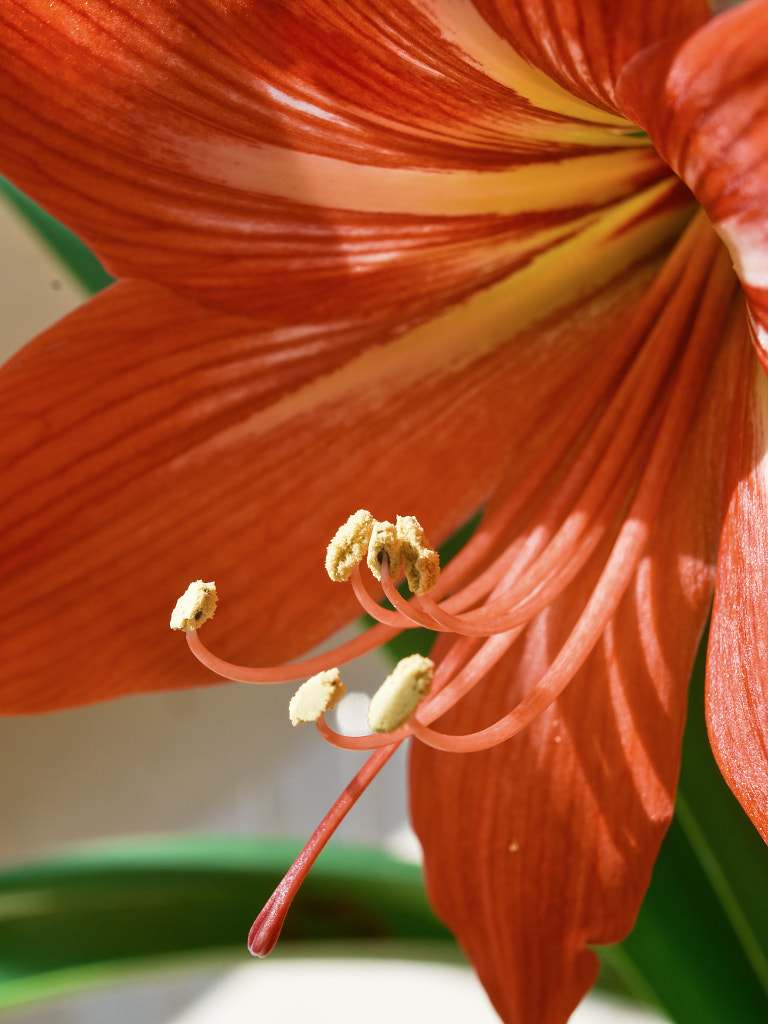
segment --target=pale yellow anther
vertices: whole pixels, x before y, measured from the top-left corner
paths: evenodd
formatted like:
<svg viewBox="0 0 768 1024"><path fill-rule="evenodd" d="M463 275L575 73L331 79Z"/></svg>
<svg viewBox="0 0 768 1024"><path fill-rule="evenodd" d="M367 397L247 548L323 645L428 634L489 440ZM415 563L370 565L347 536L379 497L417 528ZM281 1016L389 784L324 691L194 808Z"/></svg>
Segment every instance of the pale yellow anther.
<svg viewBox="0 0 768 1024"><path fill-rule="evenodd" d="M414 654L401 660L374 695L371 700L367 716L368 725L375 733L389 733L397 729L409 719L423 700L430 694L435 666L431 660L420 655Z"/></svg>
<svg viewBox="0 0 768 1024"><path fill-rule="evenodd" d="M385 552L388 558L390 580L394 582L400 574L402 558L400 548L400 543L395 525L387 521L376 521L373 528L368 547L367 563L370 570L377 579L381 579L382 556Z"/></svg>
<svg viewBox="0 0 768 1024"><path fill-rule="evenodd" d="M359 509L341 526L328 546L325 564L326 570L333 581L340 582L348 581L355 569L366 556L371 535L374 528L375 521L369 512Z"/></svg>
<svg viewBox="0 0 768 1024"><path fill-rule="evenodd" d="M177 602L171 616L170 625L171 629L189 631L198 629L209 619L213 617L217 602L217 595L214 581L206 583L201 580L197 580L191 584Z"/></svg>
<svg viewBox="0 0 768 1024"><path fill-rule="evenodd" d="M418 595L427 594L439 580L440 568L438 552L430 545L418 520L412 516L398 516L396 523L397 534L400 541L402 555L404 559L406 579L411 592Z"/></svg>
<svg viewBox="0 0 768 1024"><path fill-rule="evenodd" d="M289 705L289 716L293 726L318 720L326 712L333 709L345 694L346 690L336 667L316 674L302 684L291 699Z"/></svg>

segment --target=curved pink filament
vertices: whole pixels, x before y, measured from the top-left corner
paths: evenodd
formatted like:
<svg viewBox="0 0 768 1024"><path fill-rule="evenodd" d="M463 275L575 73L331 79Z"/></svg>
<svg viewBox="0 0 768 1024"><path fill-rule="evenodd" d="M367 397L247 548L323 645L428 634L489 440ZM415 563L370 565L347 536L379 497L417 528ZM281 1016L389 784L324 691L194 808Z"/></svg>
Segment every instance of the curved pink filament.
<svg viewBox="0 0 768 1024"><path fill-rule="evenodd" d="M240 682L266 684L286 682L310 676L327 669L330 664L344 664L376 649L394 637L398 631L382 625L378 625L328 652L300 661L272 667L249 667L229 663L210 652L201 641L197 631L187 631L186 638L190 649L198 661L222 677Z"/></svg>
<svg viewBox="0 0 768 1024"><path fill-rule="evenodd" d="M393 744L398 744L412 735L410 728L406 725L392 733L374 734L358 736L345 736L329 727L323 716L315 722L318 732L325 741L339 749L354 750L372 750Z"/></svg>

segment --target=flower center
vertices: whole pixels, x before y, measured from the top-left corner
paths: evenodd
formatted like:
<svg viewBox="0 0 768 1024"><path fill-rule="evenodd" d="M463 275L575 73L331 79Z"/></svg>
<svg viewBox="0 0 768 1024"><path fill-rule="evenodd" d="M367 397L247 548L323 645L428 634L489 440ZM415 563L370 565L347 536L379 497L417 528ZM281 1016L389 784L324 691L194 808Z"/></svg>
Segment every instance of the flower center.
<svg viewBox="0 0 768 1024"><path fill-rule="evenodd" d="M378 622L372 629L325 655L273 668L246 668L223 661L205 649L196 630L205 617L192 607L174 613L195 656L216 673L240 681L268 683L313 676L294 696L292 718L314 722L322 738L340 748L372 751L371 757L330 810L252 927L248 945L255 955L266 955L275 943L290 903L314 860L349 809L404 739L412 737L437 749L458 754L479 751L510 740L550 707L583 665L611 621L641 559L691 421L735 287L726 256L702 214L691 223L607 359L575 402L566 426L537 465L493 505L462 552L440 572L438 557L415 518L398 516L396 524L377 522L369 512L359 510L340 528L327 550L326 567L333 581L350 582L362 608ZM531 622L558 599L587 566L599 565L593 587L561 648L519 702L488 727L462 736L444 732L434 725L477 687L482 687ZM376 648L402 630L417 626L452 635L435 668L428 659L404 659L374 697L368 715L373 734L348 738L334 731L323 718L342 691L337 667ZM210 610L212 584L192 585ZM412 595L406 601L395 585L403 573ZM377 581L360 570L364 561Z"/></svg>

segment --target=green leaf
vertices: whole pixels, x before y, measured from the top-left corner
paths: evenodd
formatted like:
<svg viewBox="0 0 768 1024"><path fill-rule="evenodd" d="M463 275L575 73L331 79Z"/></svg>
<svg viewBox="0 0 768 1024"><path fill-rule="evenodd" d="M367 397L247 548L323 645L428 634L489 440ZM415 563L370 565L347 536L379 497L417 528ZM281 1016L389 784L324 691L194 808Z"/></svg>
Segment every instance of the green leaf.
<svg viewBox="0 0 768 1024"><path fill-rule="evenodd" d="M676 1024L751 1024L768 1019L768 849L723 781L712 755L706 733L703 703L705 648L703 643L693 676L676 814L657 861L651 885L632 934L619 946L600 950L601 955L637 996L653 999Z"/></svg>
<svg viewBox="0 0 768 1024"><path fill-rule="evenodd" d="M293 842L240 839L179 838L100 846L0 873L0 1008L103 983L130 971L213 958L247 959L246 938L252 921L301 847ZM339 943L350 942L343 955L379 955L405 943L408 955L426 959L461 960L451 934L437 921L426 902L420 868L374 850L337 846L323 852L295 900L278 946L284 952L317 951L321 939L326 952L339 952Z"/></svg>
<svg viewBox="0 0 768 1024"><path fill-rule="evenodd" d="M61 261L79 281L87 291L93 294L114 281L90 250L69 230L43 210L5 179L0 178L0 192L27 221L55 253Z"/></svg>

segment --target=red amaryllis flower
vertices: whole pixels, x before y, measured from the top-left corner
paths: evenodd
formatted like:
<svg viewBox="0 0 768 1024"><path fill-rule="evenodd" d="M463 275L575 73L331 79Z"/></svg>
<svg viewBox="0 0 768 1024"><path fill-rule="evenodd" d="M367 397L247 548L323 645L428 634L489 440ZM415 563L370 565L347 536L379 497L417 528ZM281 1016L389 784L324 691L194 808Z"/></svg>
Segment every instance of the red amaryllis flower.
<svg viewBox="0 0 768 1024"><path fill-rule="evenodd" d="M145 690L210 682L166 628L167 609L190 578L215 579L227 602L206 639L231 658L269 664L298 655L356 613L354 593L323 576L322 551L339 524L361 506L383 519L415 514L437 541L484 506L482 526L444 577L436 604L423 598L397 613L461 632L436 647L438 690L404 728L418 734L411 762L412 807L433 903L462 941L504 1021L562 1022L595 976L588 945L616 941L630 929L673 805L688 674L715 587L707 704L713 747L728 782L768 839L768 728L765 624L768 413L768 234L765 159L768 148L768 0L753 0L710 21L703 0L348 0L191 0L183 4L144 0L6 0L0 11L1 170L86 239L120 281L25 348L2 372L3 710L28 713Z"/></svg>

